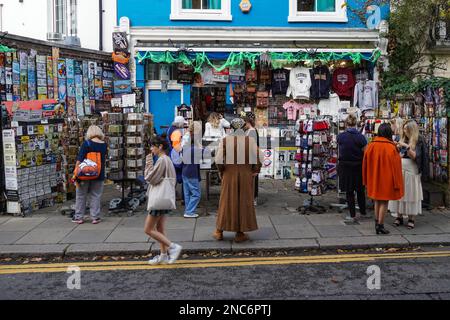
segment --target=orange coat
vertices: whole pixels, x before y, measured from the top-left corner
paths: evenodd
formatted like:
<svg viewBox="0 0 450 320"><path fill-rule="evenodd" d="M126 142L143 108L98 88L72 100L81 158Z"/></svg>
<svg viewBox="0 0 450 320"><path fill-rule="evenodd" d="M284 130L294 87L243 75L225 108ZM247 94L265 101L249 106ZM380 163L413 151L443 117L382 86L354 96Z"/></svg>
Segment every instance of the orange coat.
<svg viewBox="0 0 450 320"><path fill-rule="evenodd" d="M375 200L400 200L404 195L404 189L401 158L397 149L394 143L385 138L377 137L368 146L363 159L363 183L367 189L368 197Z"/></svg>

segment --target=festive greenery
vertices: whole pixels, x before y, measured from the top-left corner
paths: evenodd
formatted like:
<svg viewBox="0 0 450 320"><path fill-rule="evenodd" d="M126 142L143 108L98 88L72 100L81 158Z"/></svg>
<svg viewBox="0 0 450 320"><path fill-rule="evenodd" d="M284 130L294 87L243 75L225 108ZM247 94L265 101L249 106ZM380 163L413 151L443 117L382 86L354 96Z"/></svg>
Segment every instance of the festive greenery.
<svg viewBox="0 0 450 320"><path fill-rule="evenodd" d="M15 52L16 50L3 45L0 45L0 53L4 53Z"/></svg>
<svg viewBox="0 0 450 320"><path fill-rule="evenodd" d="M256 64L260 57L264 53L236 52L230 53L222 65L215 65L204 52L194 53L182 51L178 52L154 52L148 51L143 54L138 53L137 58L140 63L147 59L155 63L181 63L193 67L195 72L201 72L202 68L205 64L210 66L219 72L230 67L241 65L245 62L249 63L252 69L256 69ZM292 52L278 53L272 52L268 53L275 68L294 63L305 61L321 60L326 62L340 60L351 60L356 64L360 64L363 59L375 63L381 55L380 51L377 49L372 52L370 57L358 52L339 53L333 52L312 53L304 52Z"/></svg>

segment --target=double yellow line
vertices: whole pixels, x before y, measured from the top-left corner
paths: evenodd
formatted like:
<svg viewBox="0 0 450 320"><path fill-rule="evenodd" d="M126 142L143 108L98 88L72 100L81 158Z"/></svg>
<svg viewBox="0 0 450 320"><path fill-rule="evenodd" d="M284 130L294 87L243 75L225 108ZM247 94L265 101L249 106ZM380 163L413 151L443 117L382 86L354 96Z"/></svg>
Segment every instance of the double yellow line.
<svg viewBox="0 0 450 320"><path fill-rule="evenodd" d="M371 254L350 254L328 255L306 256L269 257L233 258L190 260L180 260L174 264L170 265L161 265L153 266L144 261L77 262L69 263L39 264L13 265L0 265L0 275L28 273L56 273L67 272L69 267L77 266L82 271L105 271L138 270L171 269L201 268L245 267L250 266L273 265L306 264L323 264L353 262L368 262L380 260L417 259L450 257L450 252L440 251L434 252L417 252L395 253Z"/></svg>

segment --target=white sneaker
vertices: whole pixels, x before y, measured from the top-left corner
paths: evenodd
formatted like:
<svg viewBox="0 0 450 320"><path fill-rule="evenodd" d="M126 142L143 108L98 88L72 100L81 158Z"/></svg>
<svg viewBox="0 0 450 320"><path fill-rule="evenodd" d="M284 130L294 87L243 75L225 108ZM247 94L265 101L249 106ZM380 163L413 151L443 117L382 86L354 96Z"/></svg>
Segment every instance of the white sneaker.
<svg viewBox="0 0 450 320"><path fill-rule="evenodd" d="M184 218L197 218L200 216L198 214L194 214L188 215L190 214L184 214Z"/></svg>
<svg viewBox="0 0 450 320"><path fill-rule="evenodd" d="M166 264L169 262L169 258L167 254L162 254L154 257L150 260L147 262L151 265L155 265Z"/></svg>
<svg viewBox="0 0 450 320"><path fill-rule="evenodd" d="M179 256L181 252L182 248L181 246L177 244L173 244L173 248L172 246L168 248L169 259L168 263L171 264L175 263Z"/></svg>
<svg viewBox="0 0 450 320"><path fill-rule="evenodd" d="M257 199L254 199L254 205L256 208L258 201L257 203Z"/></svg>

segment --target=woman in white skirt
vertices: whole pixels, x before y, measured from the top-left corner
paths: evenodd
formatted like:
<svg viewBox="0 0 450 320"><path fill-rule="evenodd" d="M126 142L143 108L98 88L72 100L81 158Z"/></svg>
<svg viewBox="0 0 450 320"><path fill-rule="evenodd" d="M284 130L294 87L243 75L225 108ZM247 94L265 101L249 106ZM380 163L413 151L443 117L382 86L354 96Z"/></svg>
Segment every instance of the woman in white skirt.
<svg viewBox="0 0 450 320"><path fill-rule="evenodd" d="M397 145L400 151L402 159L402 169L405 193L403 198L397 201L391 201L389 204L389 210L395 218L394 225L397 226L404 225L403 220L408 215L408 222L407 227L412 230L415 226L415 219L417 215L422 214L422 209L423 193L421 180L422 176L427 174L427 152L424 139L419 134L419 128L417 123L413 120L408 120L403 125L401 134L401 138Z"/></svg>

